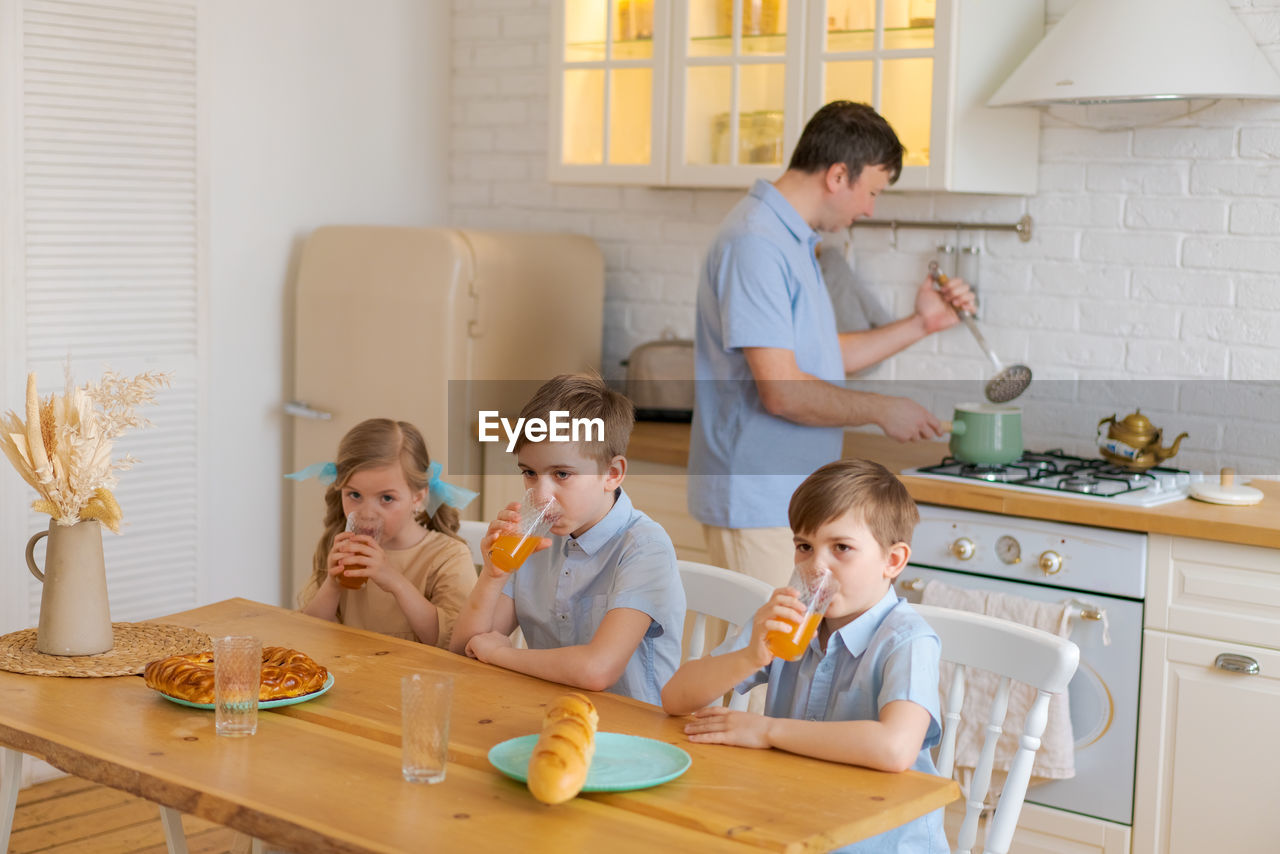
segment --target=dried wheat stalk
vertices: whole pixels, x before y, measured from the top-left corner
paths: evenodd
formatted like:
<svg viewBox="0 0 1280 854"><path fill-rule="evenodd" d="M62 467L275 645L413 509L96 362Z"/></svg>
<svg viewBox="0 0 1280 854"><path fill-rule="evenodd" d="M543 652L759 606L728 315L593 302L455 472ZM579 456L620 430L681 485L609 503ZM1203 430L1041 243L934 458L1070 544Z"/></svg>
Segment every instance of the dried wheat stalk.
<svg viewBox="0 0 1280 854"><path fill-rule="evenodd" d="M169 372L147 372L128 378L107 370L98 382L76 387L68 364L65 391L61 396L54 394L40 401L34 372L27 376L25 420L11 410L0 418L0 446L19 475L41 495L32 506L51 515L59 524L71 525L83 519L96 519L118 534L122 513L110 489L118 483L114 472L128 468L136 461L129 455L113 460L111 454L114 440L128 429L149 426L150 422L137 414L137 409L153 402L157 389L170 384Z"/></svg>

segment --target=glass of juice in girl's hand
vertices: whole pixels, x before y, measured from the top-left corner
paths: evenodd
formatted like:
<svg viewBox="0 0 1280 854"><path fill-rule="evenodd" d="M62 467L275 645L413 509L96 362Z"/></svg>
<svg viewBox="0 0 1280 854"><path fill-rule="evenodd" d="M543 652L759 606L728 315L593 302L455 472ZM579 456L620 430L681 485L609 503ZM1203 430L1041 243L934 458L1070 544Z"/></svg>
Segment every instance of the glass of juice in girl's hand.
<svg viewBox="0 0 1280 854"><path fill-rule="evenodd" d="M799 597L805 608L805 614L798 624L786 617L781 620L792 627L789 632L771 631L766 634L766 646L776 656L788 661L794 661L800 658L812 639L835 593L839 591L839 584L832 573L825 567L810 564L798 566L789 585L800 592Z"/></svg>
<svg viewBox="0 0 1280 854"><path fill-rule="evenodd" d="M519 510L520 518L515 531L502 534L496 538L490 550L490 558L496 567L505 572L511 572L519 568L537 546L542 538L547 536L559 513L559 507L553 498L538 502L531 489L526 491Z"/></svg>
<svg viewBox="0 0 1280 854"><path fill-rule="evenodd" d="M349 533L368 536L375 542L381 543L383 530L381 517L375 514L354 512L348 515L345 530ZM344 588L356 590L363 588L367 582L368 578L361 576L348 576L345 572L337 576L338 583ZM365 569L365 564L348 561L344 566L348 569Z"/></svg>

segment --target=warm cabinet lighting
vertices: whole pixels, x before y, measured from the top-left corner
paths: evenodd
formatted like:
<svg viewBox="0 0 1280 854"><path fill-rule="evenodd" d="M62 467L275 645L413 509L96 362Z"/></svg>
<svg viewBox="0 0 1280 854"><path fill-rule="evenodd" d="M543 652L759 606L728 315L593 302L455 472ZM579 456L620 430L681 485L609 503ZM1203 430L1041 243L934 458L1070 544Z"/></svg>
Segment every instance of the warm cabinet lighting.
<svg viewBox="0 0 1280 854"><path fill-rule="evenodd" d="M563 105L561 112L561 163L576 165L645 165L651 163L652 153L654 0L564 0L564 67L562 73Z"/></svg>
<svg viewBox="0 0 1280 854"><path fill-rule="evenodd" d="M1028 193L1036 188L1039 117L1033 110L989 110L985 103L998 84L1044 33L1043 0L552 0L551 181L566 182L745 188L756 178L774 179L783 171L806 120L824 104L839 98L869 103L889 119L906 147L903 173L894 189L969 192Z"/></svg>

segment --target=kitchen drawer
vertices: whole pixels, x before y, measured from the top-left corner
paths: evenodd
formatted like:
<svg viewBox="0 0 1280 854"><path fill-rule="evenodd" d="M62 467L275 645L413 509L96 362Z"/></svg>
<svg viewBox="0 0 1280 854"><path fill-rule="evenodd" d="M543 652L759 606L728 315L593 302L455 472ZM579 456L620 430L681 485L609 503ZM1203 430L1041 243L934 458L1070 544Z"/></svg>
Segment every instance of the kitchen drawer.
<svg viewBox="0 0 1280 854"><path fill-rule="evenodd" d="M629 460L629 469L623 484L634 506L662 525L671 538L679 558L703 562L708 560L702 524L690 515L687 508L687 476L685 467L638 460Z"/></svg>
<svg viewBox="0 0 1280 854"><path fill-rule="evenodd" d="M1150 535L1148 543L1148 587L1145 624L1147 628L1280 649L1280 550L1161 535Z"/></svg>

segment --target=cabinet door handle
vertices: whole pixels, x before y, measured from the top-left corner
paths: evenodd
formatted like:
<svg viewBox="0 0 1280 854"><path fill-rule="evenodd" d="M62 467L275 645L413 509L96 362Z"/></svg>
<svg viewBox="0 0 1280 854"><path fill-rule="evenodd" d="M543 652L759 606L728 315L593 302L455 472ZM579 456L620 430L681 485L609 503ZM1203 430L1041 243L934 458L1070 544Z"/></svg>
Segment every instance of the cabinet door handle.
<svg viewBox="0 0 1280 854"><path fill-rule="evenodd" d="M925 585L924 579L920 578L900 581L899 586L903 591L917 592L922 591Z"/></svg>
<svg viewBox="0 0 1280 854"><path fill-rule="evenodd" d="M1215 667L1223 670L1251 675L1260 675L1260 668L1256 660L1248 656L1231 653L1222 653L1215 658Z"/></svg>

